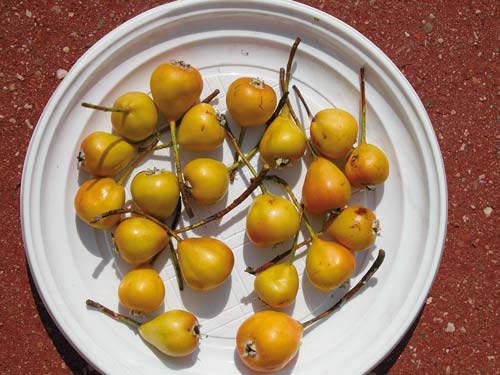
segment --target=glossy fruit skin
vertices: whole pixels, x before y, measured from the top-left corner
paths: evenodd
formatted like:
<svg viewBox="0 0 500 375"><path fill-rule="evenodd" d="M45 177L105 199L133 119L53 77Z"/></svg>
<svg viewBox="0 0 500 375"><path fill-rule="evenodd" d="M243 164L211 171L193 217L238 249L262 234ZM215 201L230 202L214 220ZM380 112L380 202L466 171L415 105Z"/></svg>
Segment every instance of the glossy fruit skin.
<svg viewBox="0 0 500 375"><path fill-rule="evenodd" d="M349 201L351 194L351 187L346 177L340 169L332 162L320 156L313 160L308 169L304 182L302 190L302 197L304 206L310 213L318 215L322 214L330 210L340 208L346 205Z"/></svg>
<svg viewBox="0 0 500 375"><path fill-rule="evenodd" d="M352 253L342 245L333 241L326 241L315 237L312 242L307 254L306 261L306 272L309 280L314 287L323 291L330 291L337 288L347 281L354 271L355 267L355 259Z"/></svg>
<svg viewBox="0 0 500 375"><path fill-rule="evenodd" d="M242 323L237 332L237 349L239 356L243 363L251 369L258 372L273 372L278 371L287 365L290 361L298 352L303 333L303 328L301 324L285 313L273 311L261 311L256 313ZM250 347L256 352L247 351Z"/></svg>
<svg viewBox="0 0 500 375"><path fill-rule="evenodd" d="M160 307L164 300L165 294L165 289L164 284L157 271L148 267L141 267L130 271L124 276L119 285L118 294L120 302L123 306L137 313L149 313L154 311Z"/></svg>
<svg viewBox="0 0 500 375"><path fill-rule="evenodd" d="M170 62L159 65L151 75L150 82L151 93L154 101L168 121L174 121L180 118L188 109L194 105L199 98L203 88L203 80L198 70L191 66L182 62Z"/></svg>
<svg viewBox="0 0 500 375"><path fill-rule="evenodd" d="M293 237L300 227L300 219L298 211L290 201L284 198L269 193L265 193L258 196L253 202L249 209L246 220L246 232L248 237L253 244L258 247L270 247L287 240Z"/></svg>
<svg viewBox="0 0 500 375"><path fill-rule="evenodd" d="M324 156L331 159L344 159L352 149L357 137L358 131L358 125L356 119L349 113L343 110L335 108L331 108L320 111L316 114L311 124L310 130L311 140L316 149Z"/></svg>
<svg viewBox="0 0 500 375"><path fill-rule="evenodd" d="M95 132L88 135L82 142L80 148L84 158L81 167L84 171L92 175L102 177L111 176L118 173L128 165L137 154L137 149L120 137L106 132Z"/></svg>
<svg viewBox="0 0 500 375"><path fill-rule="evenodd" d="M167 233L162 227L150 220L142 217L135 216L123 220L117 227L114 233L114 238L115 244L122 258L127 262L134 265L139 265L148 262L152 257L165 248L169 241L169 237Z"/></svg>
<svg viewBox="0 0 500 375"><path fill-rule="evenodd" d="M129 110L127 113L117 112L112 112L111 116L111 120L113 128L119 135L133 142L141 141L148 137L156 130L158 119L158 114L157 109L152 99L146 94L142 92L129 92L116 99L112 107Z"/></svg>
<svg viewBox="0 0 500 375"><path fill-rule="evenodd" d="M264 124L273 114L277 104L277 99L276 94L271 87L258 79L247 77L241 77L232 82L228 89L226 96L226 103L228 111L234 121L240 126L246 128L260 126Z"/></svg>
<svg viewBox="0 0 500 375"><path fill-rule="evenodd" d="M307 146L304 134L288 115L279 115L270 125L265 131L259 144L259 151L262 159L273 168L281 167L299 159L304 155Z"/></svg>
<svg viewBox="0 0 500 375"><path fill-rule="evenodd" d="M164 170L154 169L139 172L133 179L130 188L132 197L136 205L144 211L158 219L163 220L170 216L175 210L179 200L180 193L177 178L174 173Z"/></svg>
<svg viewBox="0 0 500 375"><path fill-rule="evenodd" d="M368 186L382 184L388 178L389 172L389 163L387 158L383 151L374 145L366 143L362 143L351 152L345 165L344 171L351 185L357 188L362 188Z"/></svg>
<svg viewBox="0 0 500 375"><path fill-rule="evenodd" d="M93 218L108 211L122 208L125 203L125 189L113 179L108 177L103 178L98 178L90 179L83 183L78 190L75 197L74 204L75 210L79 218L94 228L99 229L110 229L121 220L121 215L114 215L103 219L93 224L88 223Z"/></svg>
<svg viewBox="0 0 500 375"><path fill-rule="evenodd" d="M362 206L356 205L347 207L337 216L328 222L326 228L326 232L336 239L340 243L352 251L358 251L367 249L374 244L378 231L378 221L372 210Z"/></svg>
<svg viewBox="0 0 500 375"><path fill-rule="evenodd" d="M190 194L195 203L201 206L205 206L214 204L220 200L226 195L230 181L228 171L225 165L217 160L208 158L199 158L191 161L184 167L183 173L186 183L189 187Z"/></svg>
<svg viewBox="0 0 500 375"><path fill-rule="evenodd" d="M269 306L275 308L283 308L292 304L295 300L298 291L299 283L299 279L297 271L293 264L285 263L274 265L267 269L257 274L254 281L254 289L261 300Z"/></svg>
<svg viewBox="0 0 500 375"><path fill-rule="evenodd" d="M139 327L139 331L144 340L151 344L163 353L173 357L179 357L186 356L194 352L198 345L199 341L199 323L195 316L189 312L182 310L172 310L166 312L151 320L143 324Z"/></svg>
<svg viewBox="0 0 500 375"><path fill-rule="evenodd" d="M179 262L183 277L188 285L193 289L201 291L206 291L214 289L223 283L230 275L234 265L234 255L230 248L221 241L213 238L189 238L178 242L178 254Z"/></svg>
<svg viewBox="0 0 500 375"><path fill-rule="evenodd" d="M184 149L195 152L203 152L213 150L217 148L223 143L225 136L225 130L219 120L217 113L211 105L206 103L200 103L189 109L183 117L178 130L177 138L178 142Z"/></svg>

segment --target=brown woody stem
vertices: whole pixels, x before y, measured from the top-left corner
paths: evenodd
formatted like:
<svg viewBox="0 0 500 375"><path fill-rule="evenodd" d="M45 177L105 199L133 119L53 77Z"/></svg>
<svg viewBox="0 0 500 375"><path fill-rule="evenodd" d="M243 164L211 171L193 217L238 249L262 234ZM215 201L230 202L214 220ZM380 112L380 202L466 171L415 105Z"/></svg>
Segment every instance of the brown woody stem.
<svg viewBox="0 0 500 375"><path fill-rule="evenodd" d="M86 305L94 308L112 318L118 321L124 322L125 323L136 328L140 327L141 323L131 318L124 315L118 313L106 307L101 304L90 299L86 299Z"/></svg>
<svg viewBox="0 0 500 375"><path fill-rule="evenodd" d="M169 241L169 247L171 254L177 281L180 292L183 290L183 279L178 258L177 251L171 239ZM178 224L180 216L182 205L179 199L176 209L175 215L171 225L171 229L175 230Z"/></svg>
<svg viewBox="0 0 500 375"><path fill-rule="evenodd" d="M223 216L235 208L249 196L260 184L262 180L268 172L270 167L265 163L257 177L253 178L251 182L245 191L239 196L228 206L222 210L196 223L190 225L186 227L181 228L175 231L175 233L179 234L196 228L204 225L212 221L221 219Z"/></svg>
<svg viewBox="0 0 500 375"><path fill-rule="evenodd" d="M305 322L301 323L304 329L308 327L329 315L338 309L354 296L368 281L379 268L383 262L385 257L385 250L380 249L377 257L375 261L370 268L358 283L351 289L334 305L319 315Z"/></svg>
<svg viewBox="0 0 500 375"><path fill-rule="evenodd" d="M292 249L292 247L284 252L280 254L279 254L269 261L262 265L256 268L248 267L244 271L253 275L263 271L272 266L286 257L291 253ZM296 245L296 248L299 249L312 241L312 238L309 238L305 240Z"/></svg>
<svg viewBox="0 0 500 375"><path fill-rule="evenodd" d="M215 89L214 91L201 101L201 103L205 103L207 104L211 102L220 92L220 90L219 89Z"/></svg>

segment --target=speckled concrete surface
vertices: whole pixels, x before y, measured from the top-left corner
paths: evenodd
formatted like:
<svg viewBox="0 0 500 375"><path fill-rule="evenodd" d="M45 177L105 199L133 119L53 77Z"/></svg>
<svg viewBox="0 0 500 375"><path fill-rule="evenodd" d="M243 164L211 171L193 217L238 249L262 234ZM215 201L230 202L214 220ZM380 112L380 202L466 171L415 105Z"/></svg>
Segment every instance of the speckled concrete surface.
<svg viewBox="0 0 500 375"><path fill-rule="evenodd" d="M500 152L500 3L496 1L371 1L303 1L352 25L379 46L400 68L414 87L425 105L432 121L442 150L448 179L449 199L449 222L445 250L440 269L423 311L408 334L396 349L373 373L382 374L500 374L499 344L500 340L500 266L499 194ZM19 219L19 195L23 161L31 135L43 108L64 74L87 49L113 28L135 15L160 3L148 1L24 1L3 0L0 5L0 151L2 178L0 199L1 225L0 287L2 299L0 310L0 374L91 374L96 373L69 345L49 317L34 288L26 263Z"/></svg>

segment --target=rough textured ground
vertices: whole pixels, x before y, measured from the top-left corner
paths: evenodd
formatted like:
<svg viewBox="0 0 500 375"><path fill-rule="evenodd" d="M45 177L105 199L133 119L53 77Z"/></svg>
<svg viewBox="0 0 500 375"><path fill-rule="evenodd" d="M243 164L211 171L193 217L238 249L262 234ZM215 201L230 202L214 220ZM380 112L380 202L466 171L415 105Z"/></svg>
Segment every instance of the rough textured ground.
<svg viewBox="0 0 500 375"><path fill-rule="evenodd" d="M382 374L498 374L500 370L499 346L500 338L500 266L499 232L500 112L500 3L496 1L389 1L372 0L368 1L303 1L352 25L379 46L403 72L417 91L430 116L442 150L448 179L449 201L449 224L445 250L440 269L423 311L408 334L397 348L373 373ZM0 2L0 154L2 178L0 195L1 229L0 286L2 301L0 308L0 374L91 374L96 373L69 345L50 319L34 288L26 262L19 219L19 195L23 161L31 135L43 108L64 74L83 53L110 30L139 13L160 3L143 0L123 1L4 1Z"/></svg>

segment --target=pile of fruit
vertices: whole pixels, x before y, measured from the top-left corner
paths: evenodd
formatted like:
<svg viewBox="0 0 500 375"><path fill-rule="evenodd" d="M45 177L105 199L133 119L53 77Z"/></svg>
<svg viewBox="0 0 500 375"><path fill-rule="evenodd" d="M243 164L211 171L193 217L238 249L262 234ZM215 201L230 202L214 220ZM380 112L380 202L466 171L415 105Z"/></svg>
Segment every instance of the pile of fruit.
<svg viewBox="0 0 500 375"><path fill-rule="evenodd" d="M300 42L298 37L291 49L286 68L280 68L280 101L274 90L260 79L247 77L237 79L227 88L226 103L230 117L241 129L236 138L225 116L218 113L210 103L218 94L217 90L208 97L200 101L204 80L194 67L182 61L163 63L155 69L150 78L151 97L143 92L129 92L119 97L110 108L83 102L84 107L111 112L111 121L114 133L94 132L83 140L78 160L82 169L93 177L82 184L76 193L74 204L78 217L89 225L100 230L113 230L113 242L119 256L135 267L121 279L118 292L119 302L133 314L152 313L163 303L165 292L163 281L152 265L159 253L169 247L180 290L186 285L194 290L209 291L222 285L232 273L235 255L225 243L215 238L183 238L178 235L221 218L250 196L255 189L260 189L246 215L246 235L255 246L265 248L286 242L292 244L288 250L259 267L245 270L255 276L255 291L259 298L272 309L255 313L239 327L235 345L241 361L253 370L267 372L280 370L296 355L305 328L330 314L359 290L380 266L385 254L382 249L368 272L340 301L325 312L305 322L298 322L283 312L275 311L294 303L299 287L299 278L294 262L296 250L307 245L306 270L308 281L321 291L332 291L347 282L355 270L355 252L372 248L379 230L379 221L368 207L348 205L353 191L374 188L386 180L389 172L388 160L380 148L366 142L366 106L363 67L360 71L361 93L361 136L355 148L359 130L356 119L349 113L337 108L329 108L312 115L299 89L293 86L310 119L310 134L309 138L288 99L293 59ZM143 339L170 357L190 355L198 345L201 334L197 319L192 313L182 310L168 311L145 323L115 312L92 300L87 300L87 304L116 319L137 327ZM212 205L224 198L238 168L248 168L254 176L246 189L228 206L207 218L176 229L182 208L192 218L191 203L201 206ZM150 169L136 173L130 185L132 203L127 206L124 184L144 158L158 150L171 147L176 170ZM293 167L308 152L312 159L307 170L300 197L296 197L286 180L271 173L276 169ZM179 155L184 149L201 154L219 148L227 139L235 150L234 164L227 166L217 160L204 157L197 158L182 166ZM253 149L245 155L241 150L246 128L264 127L263 135ZM265 184L279 184L286 192L289 199L270 193ZM324 227L316 232L307 215L323 216ZM264 164L259 172L248 161L258 153ZM310 236L299 244L302 223ZM168 131L171 142L160 144L159 137Z"/></svg>

